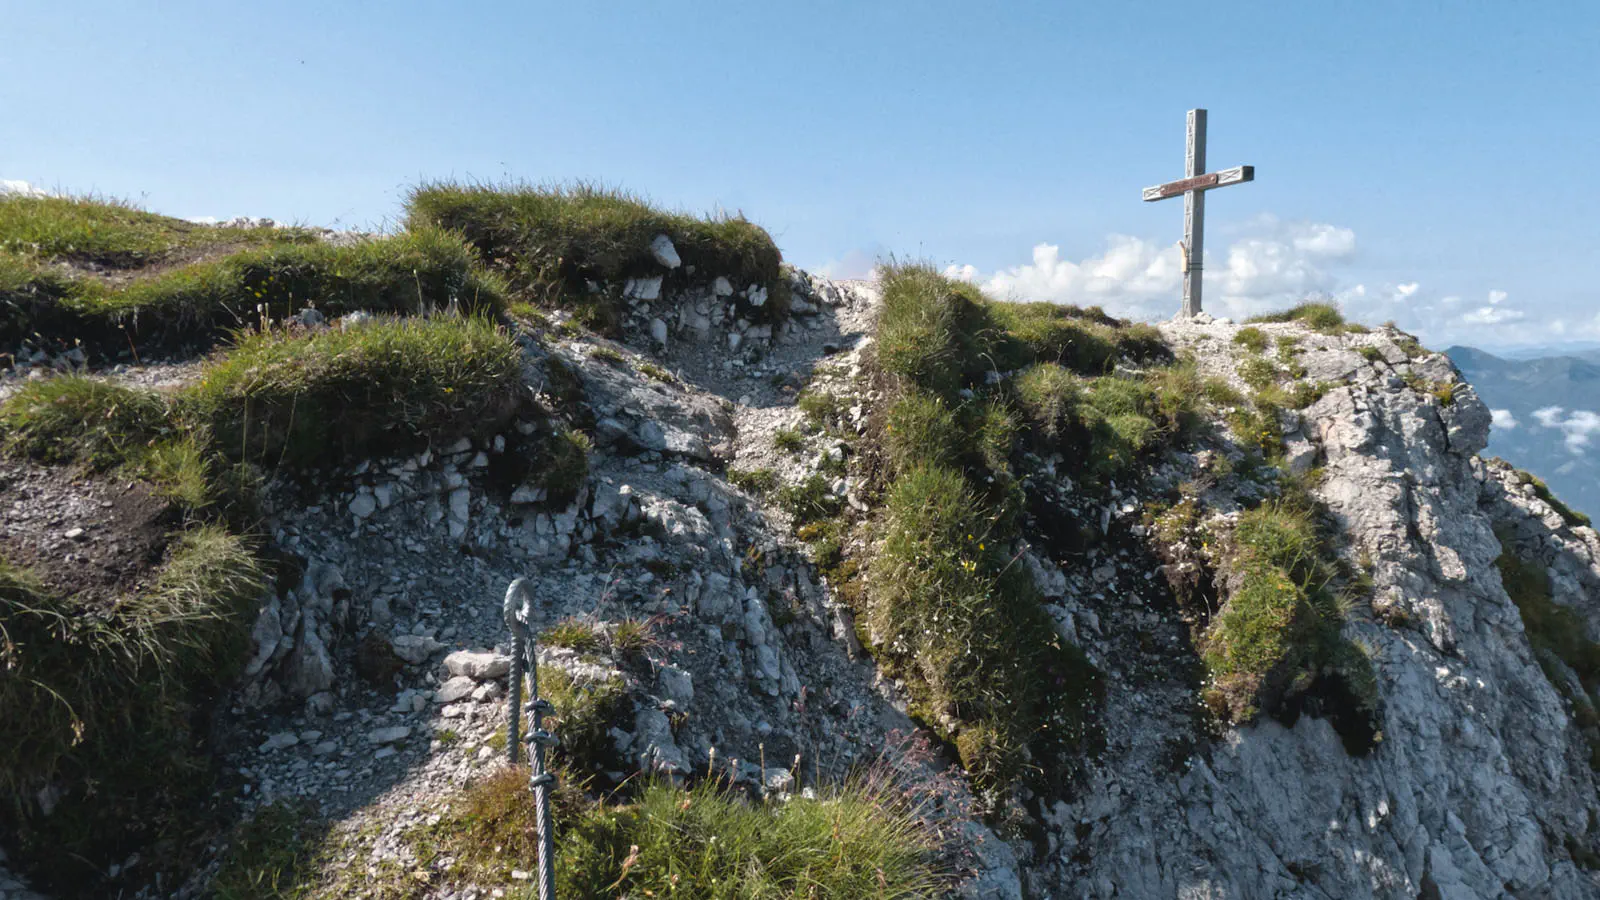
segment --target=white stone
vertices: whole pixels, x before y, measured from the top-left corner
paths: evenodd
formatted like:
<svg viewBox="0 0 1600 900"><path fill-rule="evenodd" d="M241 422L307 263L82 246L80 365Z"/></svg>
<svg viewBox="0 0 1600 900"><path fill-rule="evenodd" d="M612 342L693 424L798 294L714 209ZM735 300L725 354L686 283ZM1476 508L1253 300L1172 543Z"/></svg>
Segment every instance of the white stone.
<svg viewBox="0 0 1600 900"><path fill-rule="evenodd" d="M436 690L433 701L441 705L455 702L471 694L472 690L476 688L477 682L469 676L463 675L458 675L450 678Z"/></svg>
<svg viewBox="0 0 1600 900"><path fill-rule="evenodd" d="M484 680L504 677L509 673L511 661L509 657L496 654L491 651L477 651L461 650L449 654L444 660L447 671L456 676L465 676L478 680Z"/></svg>
<svg viewBox="0 0 1600 900"><path fill-rule="evenodd" d="M411 727L402 725L376 729L368 734L367 738L370 743L382 745L394 743L405 739L411 735Z"/></svg>
<svg viewBox="0 0 1600 900"><path fill-rule="evenodd" d="M681 263L680 257L671 240L666 234L657 234L650 244L649 249L656 262L669 269L677 269Z"/></svg>
<svg viewBox="0 0 1600 900"><path fill-rule="evenodd" d="M629 279L624 285L624 297L628 299L647 301L652 301L659 298L663 281L661 275L645 278Z"/></svg>
<svg viewBox="0 0 1600 900"><path fill-rule="evenodd" d="M408 663L418 665L425 663L430 656L443 649L445 645L430 637L423 635L401 635L390 639L396 655Z"/></svg>
<svg viewBox="0 0 1600 900"><path fill-rule="evenodd" d="M449 508L451 518L460 521L466 521L470 514L470 501L471 495L470 488L463 486L452 489L449 495Z"/></svg>
<svg viewBox="0 0 1600 900"><path fill-rule="evenodd" d="M282 732L271 735L260 747L260 751L273 751L297 745L300 741L299 736L292 732Z"/></svg>
<svg viewBox="0 0 1600 900"><path fill-rule="evenodd" d="M663 346L666 344L668 336L668 328L665 321L658 317L652 319L650 325L652 340L658 345Z"/></svg>
<svg viewBox="0 0 1600 900"><path fill-rule="evenodd" d="M352 499L349 505L349 511L358 518L364 519L370 516L377 508L378 502L372 494L365 492L360 492Z"/></svg>
<svg viewBox="0 0 1600 900"><path fill-rule="evenodd" d="M727 277L719 276L713 281L713 292L716 297L726 297L734 294L734 289Z"/></svg>
<svg viewBox="0 0 1600 900"><path fill-rule="evenodd" d="M530 504L542 502L547 498L547 490L540 486L525 484L517 487L513 492L509 501L514 504Z"/></svg>

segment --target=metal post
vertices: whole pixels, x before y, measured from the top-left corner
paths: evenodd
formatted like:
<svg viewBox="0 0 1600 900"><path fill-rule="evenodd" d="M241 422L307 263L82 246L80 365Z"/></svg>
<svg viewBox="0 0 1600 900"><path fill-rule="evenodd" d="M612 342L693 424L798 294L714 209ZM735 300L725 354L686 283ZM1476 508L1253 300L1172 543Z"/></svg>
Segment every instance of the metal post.
<svg viewBox="0 0 1600 900"><path fill-rule="evenodd" d="M503 603L503 613L505 622L512 635L512 654L509 678L508 703L507 746L509 762L513 765L520 763L522 693L527 636L524 624L531 602L525 579L515 579L509 587Z"/></svg>
<svg viewBox="0 0 1600 900"><path fill-rule="evenodd" d="M534 794L538 843L537 873L538 877L538 900L555 900L553 845L553 826L550 819L549 794L555 783L555 776L546 771L545 749L557 743L556 738L543 728L543 715L554 710L539 694L536 662L532 661L534 646L529 640L530 661L527 667L532 701L528 705L532 720L529 738L531 765L530 788Z"/></svg>
<svg viewBox="0 0 1600 900"><path fill-rule="evenodd" d="M556 778L546 770L546 748L557 745L558 739L543 727L543 717L553 712L553 707L540 696L538 682L537 647L529 628L532 598L526 578L513 580L507 592L503 609L507 624L513 635L513 646L508 733L511 763L518 762L520 719L524 708L520 702L523 677L528 680L530 702L524 707L532 719L526 741L530 746L530 789L534 795L538 844L537 856L538 900L555 900L553 846L553 826L550 819L549 796Z"/></svg>
<svg viewBox="0 0 1600 900"><path fill-rule="evenodd" d="M1202 311L1203 226L1205 195L1203 190L1189 190L1185 192L1184 239L1186 265L1184 271L1182 313L1185 317L1195 316ZM1207 111L1203 109L1192 109L1187 114L1185 178L1190 179L1203 174L1206 163L1206 123Z"/></svg>

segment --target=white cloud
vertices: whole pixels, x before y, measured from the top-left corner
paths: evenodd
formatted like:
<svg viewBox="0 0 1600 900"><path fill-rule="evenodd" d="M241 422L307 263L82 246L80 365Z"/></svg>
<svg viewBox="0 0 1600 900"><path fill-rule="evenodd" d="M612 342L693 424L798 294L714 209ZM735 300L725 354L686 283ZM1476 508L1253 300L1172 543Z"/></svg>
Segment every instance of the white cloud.
<svg viewBox="0 0 1600 900"><path fill-rule="evenodd" d="M1041 242L1033 247L1030 262L985 274L970 264L952 264L945 269L947 275L976 283L993 296L1017 300L1041 300L1082 305L1102 305L1121 315L1145 318L1170 316L1177 309L1182 281L1182 252L1177 244L1163 246L1132 236L1111 235L1103 252L1077 261L1064 258L1058 245ZM1208 253L1207 308L1221 315L1241 316L1294 304L1311 295L1328 291L1336 283L1327 266L1354 253L1356 237L1351 229L1316 223L1287 223L1265 215L1238 229L1238 238L1224 250L1221 261Z"/></svg>
<svg viewBox="0 0 1600 900"><path fill-rule="evenodd" d="M1573 410L1568 413L1561 407L1553 406L1535 410L1534 415L1541 426L1560 430L1565 434L1564 442L1568 450L1574 453L1581 453L1588 447L1593 437L1600 433L1600 413L1584 410Z"/></svg>
<svg viewBox="0 0 1600 900"><path fill-rule="evenodd" d="M1497 305L1501 303L1508 297L1508 292L1501 290L1490 290L1488 293L1488 302L1492 305Z"/></svg>
<svg viewBox="0 0 1600 900"><path fill-rule="evenodd" d="M1416 294L1420 286L1416 281L1404 284L1400 284L1395 287L1395 293L1398 298L1409 298Z"/></svg>
<svg viewBox="0 0 1600 900"><path fill-rule="evenodd" d="M876 278L878 261L883 254L881 247L851 249L838 259L830 261L816 269L816 273L830 279L840 280Z"/></svg>
<svg viewBox="0 0 1600 900"><path fill-rule="evenodd" d="M1520 310L1496 306L1482 306L1461 316L1459 320L1462 324L1471 325L1494 325L1517 321L1525 318L1526 314Z"/></svg>
<svg viewBox="0 0 1600 900"><path fill-rule="evenodd" d="M1498 429L1509 431L1517 428L1519 423L1510 410L1504 409L1491 410L1492 422L1492 427Z"/></svg>
<svg viewBox="0 0 1600 900"><path fill-rule="evenodd" d="M15 194L38 197L47 196L48 192L37 188L25 181L0 179L0 194Z"/></svg>
<svg viewBox="0 0 1600 900"><path fill-rule="evenodd" d="M1294 246L1305 253L1326 258L1342 258L1352 255L1356 248L1355 236L1353 230L1326 224L1306 224L1292 228ZM1276 222L1275 218L1268 217L1269 221Z"/></svg>
<svg viewBox="0 0 1600 900"><path fill-rule="evenodd" d="M1558 427L1558 423L1564 410L1561 406L1551 406L1538 409L1533 414L1535 418L1541 426L1549 428Z"/></svg>

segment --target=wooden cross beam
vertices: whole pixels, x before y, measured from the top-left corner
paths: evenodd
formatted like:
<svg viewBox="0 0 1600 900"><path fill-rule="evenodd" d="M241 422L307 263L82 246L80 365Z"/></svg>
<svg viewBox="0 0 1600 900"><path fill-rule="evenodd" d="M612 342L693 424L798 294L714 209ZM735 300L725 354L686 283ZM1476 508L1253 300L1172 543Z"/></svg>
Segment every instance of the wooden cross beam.
<svg viewBox="0 0 1600 900"><path fill-rule="evenodd" d="M1254 167L1246 165L1204 174L1207 112L1204 108L1188 111L1185 174L1183 179L1143 189L1143 200L1147 202L1162 200L1181 195L1185 198L1185 231L1183 243L1184 273L1182 315L1187 317L1197 315L1202 309L1202 283L1204 191L1254 180Z"/></svg>

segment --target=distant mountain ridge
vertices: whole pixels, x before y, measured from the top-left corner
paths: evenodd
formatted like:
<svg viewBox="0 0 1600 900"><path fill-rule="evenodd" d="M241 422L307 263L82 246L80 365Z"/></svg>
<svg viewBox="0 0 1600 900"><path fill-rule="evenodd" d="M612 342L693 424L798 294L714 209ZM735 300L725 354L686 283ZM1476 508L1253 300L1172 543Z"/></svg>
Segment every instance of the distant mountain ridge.
<svg viewBox="0 0 1600 900"><path fill-rule="evenodd" d="M1490 408L1498 412L1486 453L1497 455L1543 479L1561 497L1574 508L1600 519L1600 426L1584 415L1600 416L1600 350L1575 351L1571 354L1512 360L1473 347L1453 346L1445 351ZM1541 417L1539 411L1560 408L1560 413L1547 412Z"/></svg>

